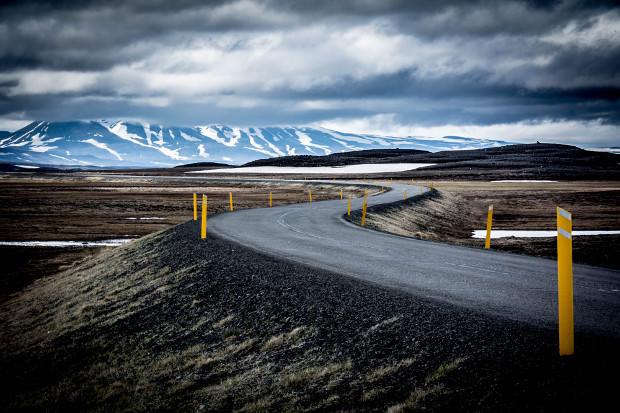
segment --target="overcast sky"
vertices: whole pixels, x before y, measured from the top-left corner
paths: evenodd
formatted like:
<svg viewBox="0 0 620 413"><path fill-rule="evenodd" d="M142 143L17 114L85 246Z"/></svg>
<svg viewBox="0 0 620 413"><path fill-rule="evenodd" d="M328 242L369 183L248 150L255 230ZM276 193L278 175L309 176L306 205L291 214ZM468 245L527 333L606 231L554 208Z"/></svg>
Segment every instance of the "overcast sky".
<svg viewBox="0 0 620 413"><path fill-rule="evenodd" d="M107 119L140 120L178 126L218 123L243 126L316 124L344 131L399 135L458 135L524 141L544 140L594 146L620 146L620 9L602 1L497 1L319 0L297 1L246 0L236 1L149 0L131 1L19 1L0 4L0 129L13 130L32 120Z"/></svg>

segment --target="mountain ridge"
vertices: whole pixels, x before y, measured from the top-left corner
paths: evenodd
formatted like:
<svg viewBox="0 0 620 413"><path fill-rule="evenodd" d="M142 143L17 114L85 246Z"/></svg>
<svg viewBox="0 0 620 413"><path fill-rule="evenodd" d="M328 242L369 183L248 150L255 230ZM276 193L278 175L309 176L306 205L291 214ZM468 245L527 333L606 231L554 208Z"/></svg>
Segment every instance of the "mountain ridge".
<svg viewBox="0 0 620 413"><path fill-rule="evenodd" d="M550 143L542 143L530 144L513 144L487 148L468 150L455 150L432 152L396 149L355 151L321 156L289 156L253 161L243 166L248 167L334 167L358 164L388 164L393 163L414 164L425 163L430 165L423 168L391 173L388 176L422 179L504 180L508 179L545 180L620 180L620 155L612 153L588 150L571 145Z"/></svg>
<svg viewBox="0 0 620 413"><path fill-rule="evenodd" d="M396 148L432 151L495 147L511 143L503 141L450 136L441 138L419 137L401 137L341 132L319 127L303 126L234 127L219 124L188 127L177 127L139 122L92 120L58 122L36 121L15 132L0 137L0 163L11 163L59 165L77 165L103 167L136 167L140 166L167 167L200 162L221 162L229 164L243 164L260 158L299 155L324 155L355 150Z"/></svg>

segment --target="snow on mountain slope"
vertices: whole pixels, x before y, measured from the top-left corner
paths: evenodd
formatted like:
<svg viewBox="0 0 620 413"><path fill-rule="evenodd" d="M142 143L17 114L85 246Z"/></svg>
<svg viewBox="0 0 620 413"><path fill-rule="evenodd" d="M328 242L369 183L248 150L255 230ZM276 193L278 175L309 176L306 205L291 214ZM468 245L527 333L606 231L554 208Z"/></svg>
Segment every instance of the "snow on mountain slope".
<svg viewBox="0 0 620 413"><path fill-rule="evenodd" d="M456 149L475 149L503 145L510 142L486 140L452 136L439 138L421 137L397 137L344 133L316 127L249 127L243 128L220 125L210 125L191 127L167 127L153 124L132 122L84 121L54 122L36 121L13 133L0 135L0 162L27 164L114 166L169 166L202 161L226 162L234 164L242 164L259 158L306 154L319 155L362 149L387 148L419 149L432 151Z"/></svg>

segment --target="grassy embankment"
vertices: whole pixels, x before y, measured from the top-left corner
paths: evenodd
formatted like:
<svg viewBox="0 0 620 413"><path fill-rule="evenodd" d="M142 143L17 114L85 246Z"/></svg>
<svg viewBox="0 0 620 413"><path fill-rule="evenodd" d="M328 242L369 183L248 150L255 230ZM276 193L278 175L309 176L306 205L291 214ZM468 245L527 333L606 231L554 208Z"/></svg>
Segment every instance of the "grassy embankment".
<svg viewBox="0 0 620 413"><path fill-rule="evenodd" d="M545 409L589 406L613 396L612 383L604 378L618 368L617 341L581 334L577 336L577 357L561 360L557 355L555 332L493 318L366 283L263 256L211 237L201 242L193 221L98 255L71 270L35 281L29 288L0 305L0 367L6 380L0 398L2 410L91 411L151 411L155 410L242 411L290 410L301 411L331 411L354 410L397 412L424 409L452 411Z"/></svg>
<svg viewBox="0 0 620 413"><path fill-rule="evenodd" d="M472 230L486 228L487 205L494 205L493 229L531 230L535 229L556 230L556 206L560 206L573 213L573 230L620 230L620 184L616 182L602 182L598 181L582 182L507 183L452 181L420 182L433 187L432 193L404 202L384 207L369 208L366 225L370 228L410 237L483 248L484 240L471 238ZM596 236L577 236L573 238L574 262L620 268L620 235L600 235ZM544 238L511 238L492 239L492 249L552 258L556 256L556 241L554 237ZM359 222L359 213L355 213L353 219Z"/></svg>

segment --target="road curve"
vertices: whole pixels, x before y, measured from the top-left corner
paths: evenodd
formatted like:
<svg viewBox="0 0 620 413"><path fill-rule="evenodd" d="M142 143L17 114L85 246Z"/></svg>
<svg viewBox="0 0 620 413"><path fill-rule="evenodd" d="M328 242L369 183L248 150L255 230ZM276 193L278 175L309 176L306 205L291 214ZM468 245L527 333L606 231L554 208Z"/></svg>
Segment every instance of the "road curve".
<svg viewBox="0 0 620 413"><path fill-rule="evenodd" d="M242 210L231 213L223 213L208 219L209 233L271 255L406 291L414 295L447 302L472 309L541 326L552 327L557 323L557 268L554 260L472 248L454 246L402 237L365 229L345 221L346 201L335 200L268 208ZM574 265L576 331L620 337L620 271L581 265ZM377 193L369 197L369 206L401 200L405 189L410 196L424 192L425 188L411 185L393 184L391 192ZM361 208L361 199L354 199L352 205L355 210Z"/></svg>

